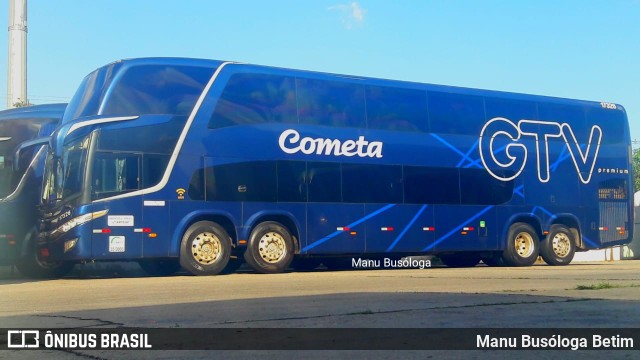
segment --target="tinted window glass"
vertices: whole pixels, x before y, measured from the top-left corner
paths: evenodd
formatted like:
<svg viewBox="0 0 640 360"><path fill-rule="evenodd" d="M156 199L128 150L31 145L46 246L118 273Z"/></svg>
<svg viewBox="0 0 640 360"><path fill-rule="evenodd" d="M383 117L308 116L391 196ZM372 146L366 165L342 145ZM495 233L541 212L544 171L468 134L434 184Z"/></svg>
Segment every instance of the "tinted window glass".
<svg viewBox="0 0 640 360"><path fill-rule="evenodd" d="M97 115L104 93L107 89L117 71L121 67L122 63L114 63L101 68L93 72L84 78L78 89L69 103L65 111L63 118L63 123L81 117L93 115Z"/></svg>
<svg viewBox="0 0 640 360"><path fill-rule="evenodd" d="M365 110L364 87L359 84L350 83L345 81L333 81L306 79L297 79L298 99L298 107L300 123L316 125L322 125L342 127L365 127Z"/></svg>
<svg viewBox="0 0 640 360"><path fill-rule="evenodd" d="M306 202L307 198L306 175L306 162L282 161L278 161L277 165L278 169L278 201L285 202Z"/></svg>
<svg viewBox="0 0 640 360"><path fill-rule="evenodd" d="M276 171L276 162L258 162L249 162L219 165L206 168L204 172L205 182L206 199L212 201L276 201L277 190Z"/></svg>
<svg viewBox="0 0 640 360"><path fill-rule="evenodd" d="M126 127L118 129L106 129L102 130L98 139L98 148L102 150L127 151L135 151L155 153L163 153L168 154L172 152L186 121L186 117L183 116L174 117L166 122L145 126L136 127L134 132L131 128ZM153 142L148 140L153 138Z"/></svg>
<svg viewBox="0 0 640 360"><path fill-rule="evenodd" d="M540 103L538 107L539 109L539 119L546 122L555 122L559 124L565 123L569 123L578 141L587 144L591 130L591 125L587 126L585 110L583 107L560 104L544 103ZM564 142L564 137L550 137L549 140L552 141Z"/></svg>
<svg viewBox="0 0 640 360"><path fill-rule="evenodd" d="M457 168L432 168L426 167L404 166L404 193L405 203L416 204L460 204L459 174Z"/></svg>
<svg viewBox="0 0 640 360"><path fill-rule="evenodd" d="M113 88L103 104L102 115L122 115L163 114L186 115L190 113L208 81L211 77L214 69L210 68L183 66L150 65L132 67L127 70Z"/></svg>
<svg viewBox="0 0 640 360"><path fill-rule="evenodd" d="M219 99L209 124L209 128L218 128L236 125L256 124L269 122L288 123L297 123L296 110L296 96L294 79L290 77L262 74L234 74L229 80Z"/></svg>
<svg viewBox="0 0 640 360"><path fill-rule="evenodd" d="M141 154L96 152L93 164L91 190L93 199L99 199L136 190L141 188L140 163Z"/></svg>
<svg viewBox="0 0 640 360"><path fill-rule="evenodd" d="M367 120L369 128L387 130L412 131L427 131L427 102L426 91L420 90L375 86L367 86L366 91Z"/></svg>
<svg viewBox="0 0 640 360"><path fill-rule="evenodd" d="M342 190L344 202L359 203L402 203L403 199L402 186L402 166L379 165L343 164L342 169Z"/></svg>
<svg viewBox="0 0 640 360"><path fill-rule="evenodd" d="M589 132L593 125L598 125L602 131L602 144L623 144L627 142L627 136L628 132L626 128L627 121L626 121L623 110L616 110L591 107L586 109L586 122L589 127ZM578 138L579 142L587 143L589 134L583 139Z"/></svg>
<svg viewBox="0 0 640 360"><path fill-rule="evenodd" d="M472 135L478 135L485 121L484 107L482 98L477 96L457 94L452 93L428 92L429 119L431 132L438 133Z"/></svg>
<svg viewBox="0 0 640 360"><path fill-rule="evenodd" d="M515 124L522 119L538 119L537 106L536 102L531 102L499 98L485 98L486 119L485 123L491 119L498 117L507 118Z"/></svg>
<svg viewBox="0 0 640 360"><path fill-rule="evenodd" d="M485 169L460 169L461 204L485 205L505 203L512 198L513 190L513 181L501 181L492 177ZM501 175L506 177L508 175L503 172ZM492 170L495 172L500 172L500 170Z"/></svg>
<svg viewBox="0 0 640 360"><path fill-rule="evenodd" d="M341 187L341 182L340 163L309 162L307 165L307 176L306 176L308 187L308 202L342 202Z"/></svg>

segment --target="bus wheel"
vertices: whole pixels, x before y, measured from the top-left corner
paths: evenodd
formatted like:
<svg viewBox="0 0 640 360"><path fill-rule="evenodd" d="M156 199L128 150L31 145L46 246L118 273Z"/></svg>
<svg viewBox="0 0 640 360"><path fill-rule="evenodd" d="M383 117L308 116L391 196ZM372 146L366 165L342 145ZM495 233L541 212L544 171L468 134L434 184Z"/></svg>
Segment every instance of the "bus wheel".
<svg viewBox="0 0 640 360"><path fill-rule="evenodd" d="M248 246L244 256L247 263L255 270L262 273L278 273L284 271L290 264L294 256L294 245L293 238L288 229L281 224L276 222L267 221L256 226L251 233Z"/></svg>
<svg viewBox="0 0 640 360"><path fill-rule="evenodd" d="M51 278L59 278L68 274L73 268L75 264L71 262L57 261L49 261L41 259L38 254L39 251L35 243L36 236L32 234L32 235L27 241L25 254L24 254L18 258L15 264L20 273L28 277L40 279Z"/></svg>
<svg viewBox="0 0 640 360"><path fill-rule="evenodd" d="M227 265L229 261L231 250L231 239L225 230L219 225L213 222L207 221L199 221L190 226L184 234L181 242L180 261L180 265L186 270L192 274L197 275L214 275L220 273Z"/></svg>
<svg viewBox="0 0 640 360"><path fill-rule="evenodd" d="M481 260L479 255L472 253L456 253L452 254L442 254L437 256L446 266L456 268L469 267L473 267L477 265Z"/></svg>
<svg viewBox="0 0 640 360"><path fill-rule="evenodd" d="M174 259L146 259L138 261L141 268L151 276L166 276L171 275L178 271L181 267L179 262Z"/></svg>
<svg viewBox="0 0 640 360"><path fill-rule="evenodd" d="M73 268L75 264L71 262L58 262L44 261L37 259L37 255L31 254L21 258L14 264L20 273L30 278L43 279L59 278L68 274Z"/></svg>
<svg viewBox="0 0 640 360"><path fill-rule="evenodd" d="M530 266L534 264L539 254L539 239L537 234L533 227L525 223L514 223L509 229L507 240L506 248L503 253L502 257L506 266Z"/></svg>
<svg viewBox="0 0 640 360"><path fill-rule="evenodd" d="M568 265L574 257L576 248L574 235L568 227L559 224L552 226L545 240L541 243L540 254L545 262L550 265Z"/></svg>

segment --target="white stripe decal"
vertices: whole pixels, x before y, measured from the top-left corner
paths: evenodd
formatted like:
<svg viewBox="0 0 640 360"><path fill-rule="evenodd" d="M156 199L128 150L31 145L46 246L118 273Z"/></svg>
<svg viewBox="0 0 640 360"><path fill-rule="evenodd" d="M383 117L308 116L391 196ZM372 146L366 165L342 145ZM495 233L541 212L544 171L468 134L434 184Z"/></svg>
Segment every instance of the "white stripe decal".
<svg viewBox="0 0 640 360"><path fill-rule="evenodd" d="M11 137L0 137L0 141L6 141L11 139Z"/></svg>
<svg viewBox="0 0 640 360"><path fill-rule="evenodd" d="M0 198L0 200L8 199L14 195L22 185L30 169L34 167L39 158L42 154L47 146L42 145L36 154L33 158L29 166L25 172L22 176L19 182L15 188L12 193L3 198Z"/></svg>
<svg viewBox="0 0 640 360"><path fill-rule="evenodd" d="M130 116L126 117L121 117L105 118L90 120L82 122L77 123L71 126L66 135L67 136L74 131L80 128L87 126L102 123L104 123L122 121L133 120L138 118L140 116Z"/></svg>
<svg viewBox="0 0 640 360"><path fill-rule="evenodd" d="M221 71L226 65L235 63L233 62L223 62L217 69L205 87L194 107L180 135L163 176L159 183L152 187L124 194L92 201L95 203L130 197L148 194L162 190L168 182L176 162L179 153L185 140L187 134L199 109L211 87Z"/></svg>

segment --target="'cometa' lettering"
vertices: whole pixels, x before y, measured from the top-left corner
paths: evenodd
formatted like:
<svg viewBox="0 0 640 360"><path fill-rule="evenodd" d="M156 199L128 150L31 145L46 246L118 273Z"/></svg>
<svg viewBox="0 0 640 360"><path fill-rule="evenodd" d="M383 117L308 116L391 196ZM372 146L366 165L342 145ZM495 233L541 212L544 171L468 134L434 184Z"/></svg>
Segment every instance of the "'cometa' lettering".
<svg viewBox="0 0 640 360"><path fill-rule="evenodd" d="M294 154L300 152L307 155L315 154L320 155L346 156L349 157L353 156L383 158L382 152L383 143L379 141L367 141L364 136L359 136L357 140L347 140L343 142L337 139L314 138L308 137L301 137L297 131L292 129L288 129L283 131L279 138L279 146L286 154Z"/></svg>

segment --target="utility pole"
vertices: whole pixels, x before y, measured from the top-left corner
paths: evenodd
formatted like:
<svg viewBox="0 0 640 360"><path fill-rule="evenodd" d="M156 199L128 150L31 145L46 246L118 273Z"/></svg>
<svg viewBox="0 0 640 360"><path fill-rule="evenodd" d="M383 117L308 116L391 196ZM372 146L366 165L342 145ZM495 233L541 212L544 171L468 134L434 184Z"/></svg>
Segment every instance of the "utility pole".
<svg viewBox="0 0 640 360"><path fill-rule="evenodd" d="M29 105L27 94L27 0L9 0L8 55L7 97L7 108L11 108Z"/></svg>

